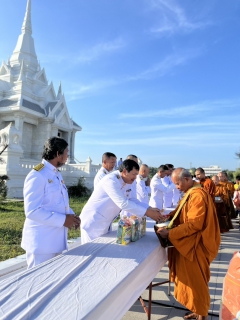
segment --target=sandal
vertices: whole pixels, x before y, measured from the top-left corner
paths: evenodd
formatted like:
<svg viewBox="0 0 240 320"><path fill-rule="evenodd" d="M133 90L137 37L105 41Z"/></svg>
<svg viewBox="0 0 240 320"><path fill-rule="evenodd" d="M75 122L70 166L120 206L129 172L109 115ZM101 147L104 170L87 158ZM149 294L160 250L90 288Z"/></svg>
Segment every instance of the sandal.
<svg viewBox="0 0 240 320"><path fill-rule="evenodd" d="M198 319L198 315L195 313L190 311L186 313L183 318L186 319Z"/></svg>

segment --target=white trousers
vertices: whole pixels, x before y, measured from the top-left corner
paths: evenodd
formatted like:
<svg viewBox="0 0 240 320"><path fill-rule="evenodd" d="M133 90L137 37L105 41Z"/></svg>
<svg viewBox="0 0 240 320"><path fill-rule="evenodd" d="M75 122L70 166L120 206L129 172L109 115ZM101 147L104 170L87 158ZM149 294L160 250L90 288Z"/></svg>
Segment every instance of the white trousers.
<svg viewBox="0 0 240 320"><path fill-rule="evenodd" d="M26 252L26 258L28 267L27 269L33 268L39 264L51 259L61 254L61 253L43 254L34 254Z"/></svg>

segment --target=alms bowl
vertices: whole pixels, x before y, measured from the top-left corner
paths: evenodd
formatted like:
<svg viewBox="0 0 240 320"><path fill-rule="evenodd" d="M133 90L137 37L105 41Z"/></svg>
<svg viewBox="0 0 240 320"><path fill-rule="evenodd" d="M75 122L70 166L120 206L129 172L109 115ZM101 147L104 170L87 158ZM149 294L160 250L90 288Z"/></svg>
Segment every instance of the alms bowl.
<svg viewBox="0 0 240 320"><path fill-rule="evenodd" d="M157 222L156 227L161 228L167 227L169 225L170 221L164 221L166 222L158 223Z"/></svg>

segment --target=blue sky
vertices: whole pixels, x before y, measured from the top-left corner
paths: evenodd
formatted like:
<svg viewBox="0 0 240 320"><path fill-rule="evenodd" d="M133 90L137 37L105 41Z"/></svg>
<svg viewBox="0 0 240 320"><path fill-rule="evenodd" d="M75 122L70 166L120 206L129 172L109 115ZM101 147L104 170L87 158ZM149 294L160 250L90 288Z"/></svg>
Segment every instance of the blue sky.
<svg viewBox="0 0 240 320"><path fill-rule="evenodd" d="M136 154L144 162L151 166L158 166L163 163L172 163L176 166L189 167L191 162L193 167L215 165L234 170L240 165L234 154L240 149L240 15L240 0L113 0L60 0L43 1L32 0L32 22L36 53L41 64L45 69L48 80L53 82L56 92L61 79L70 115L84 129L76 135L75 157L80 161L85 161L89 155L95 163L101 163L101 155L107 150L124 159L129 153ZM7 60L15 47L25 13L26 0L0 0L0 60Z"/></svg>

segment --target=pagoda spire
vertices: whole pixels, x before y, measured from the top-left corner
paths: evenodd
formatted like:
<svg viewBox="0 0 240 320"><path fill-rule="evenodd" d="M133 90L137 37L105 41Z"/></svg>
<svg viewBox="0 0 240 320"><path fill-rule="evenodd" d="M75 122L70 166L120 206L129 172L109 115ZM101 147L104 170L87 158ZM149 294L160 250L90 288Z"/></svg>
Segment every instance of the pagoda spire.
<svg viewBox="0 0 240 320"><path fill-rule="evenodd" d="M20 66L23 59L24 59L26 64L27 63L30 67L30 71L31 69L33 73L37 71L38 67L38 62L35 50L34 41L32 37L32 33L31 12L31 0L27 0L27 5L25 14L24 19L21 30L21 33L18 38L17 44L12 55L10 59L10 63L12 67L16 65Z"/></svg>
<svg viewBox="0 0 240 320"><path fill-rule="evenodd" d="M62 95L62 89L61 80L59 86L57 97L59 100Z"/></svg>
<svg viewBox="0 0 240 320"><path fill-rule="evenodd" d="M21 29L23 34L28 33L31 35L32 33L31 15L31 0L28 0L27 4L26 11L22 27L22 29Z"/></svg>

